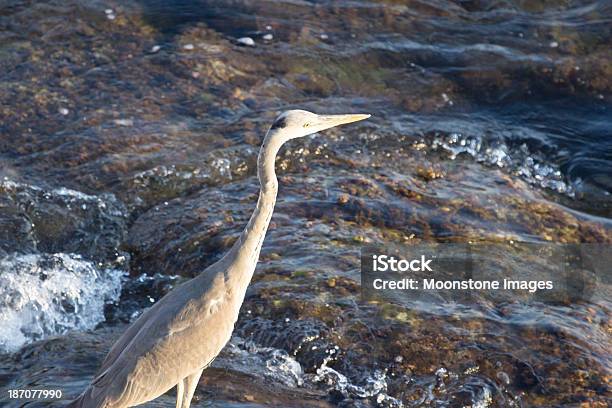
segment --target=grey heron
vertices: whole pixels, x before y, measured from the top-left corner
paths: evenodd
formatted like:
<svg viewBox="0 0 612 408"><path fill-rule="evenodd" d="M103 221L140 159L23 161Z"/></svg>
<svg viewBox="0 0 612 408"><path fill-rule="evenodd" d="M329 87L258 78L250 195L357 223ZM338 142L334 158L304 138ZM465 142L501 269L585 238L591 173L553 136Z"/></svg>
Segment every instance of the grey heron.
<svg viewBox="0 0 612 408"><path fill-rule="evenodd" d="M278 184L275 172L275 158L282 145L288 141L340 125L358 121L368 118L368 114L319 115L303 110L289 110L278 116L266 134L258 156L257 172L260 184L260 194L254 211L244 230L230 250L218 261L207 268L197 276L172 290L134 321L114 344L91 383L81 395L67 406L90 408L119 408L136 406L156 398L176 386L177 390L176 408L188 408L201 375L230 339L241 306L256 266L264 238L272 216L277 196Z"/></svg>

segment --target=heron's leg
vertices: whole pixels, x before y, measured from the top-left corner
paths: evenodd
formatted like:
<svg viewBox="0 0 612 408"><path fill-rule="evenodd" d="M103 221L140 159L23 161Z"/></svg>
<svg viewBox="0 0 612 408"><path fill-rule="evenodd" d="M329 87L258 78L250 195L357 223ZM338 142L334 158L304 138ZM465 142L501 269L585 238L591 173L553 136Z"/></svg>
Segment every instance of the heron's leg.
<svg viewBox="0 0 612 408"><path fill-rule="evenodd" d="M189 408L191 403L192 398L196 388L199 382L203 369L191 375L184 378L177 386L177 408Z"/></svg>
<svg viewBox="0 0 612 408"><path fill-rule="evenodd" d="M182 408L182 404L184 392L184 384L185 380L183 379L178 382L176 392L177 396L176 403L176 408Z"/></svg>

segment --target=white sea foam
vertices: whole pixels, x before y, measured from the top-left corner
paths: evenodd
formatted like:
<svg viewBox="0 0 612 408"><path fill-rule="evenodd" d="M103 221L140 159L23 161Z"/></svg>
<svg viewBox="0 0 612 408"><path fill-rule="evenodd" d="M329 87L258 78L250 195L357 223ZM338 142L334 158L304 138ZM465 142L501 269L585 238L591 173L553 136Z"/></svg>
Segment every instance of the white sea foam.
<svg viewBox="0 0 612 408"><path fill-rule="evenodd" d="M229 369L253 375L291 387L297 387L318 388L322 386L339 392L348 398L367 399L373 398L377 402L378 406L398 408L403 406L401 401L388 395L387 388L386 374L380 370L376 370L367 377L363 383L358 384L352 383L346 375L328 366L335 356L339 349L335 348L328 350L328 356L317 369L315 374L305 374L301 365L295 358L285 351L272 347L263 347L250 340L245 340L238 336L233 336L220 357L213 363L214 367Z"/></svg>
<svg viewBox="0 0 612 408"><path fill-rule="evenodd" d="M278 382L286 386L297 387L303 385L303 371L301 365L296 360L283 350L269 347L261 347L250 341L246 341L238 336L234 336L224 351L223 357L217 360L213 365L255 375L259 377Z"/></svg>
<svg viewBox="0 0 612 408"><path fill-rule="evenodd" d="M347 376L328 366L329 362L333 360L337 349L331 349L328 356L317 370L315 375L310 377L309 380L314 383L325 384L331 389L338 391L346 397L363 399L374 398L379 406L386 407L400 408L404 406L401 401L387 394L387 384L385 371L375 370L367 377L363 383L359 384L352 383Z"/></svg>
<svg viewBox="0 0 612 408"><path fill-rule="evenodd" d="M122 272L114 269L99 270L94 263L85 260L78 255L60 253L50 254L10 255L0 260L0 331L0 352L14 352L26 343L74 330L85 330L93 328L104 319L104 307L106 303L117 301L120 296Z"/></svg>

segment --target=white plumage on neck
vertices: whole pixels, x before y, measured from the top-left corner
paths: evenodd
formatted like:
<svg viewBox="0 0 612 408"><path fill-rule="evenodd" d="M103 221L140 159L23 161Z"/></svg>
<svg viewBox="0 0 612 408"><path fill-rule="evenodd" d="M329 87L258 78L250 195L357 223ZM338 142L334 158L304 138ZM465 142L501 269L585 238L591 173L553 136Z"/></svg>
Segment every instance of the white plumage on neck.
<svg viewBox="0 0 612 408"><path fill-rule="evenodd" d="M240 282L240 287L245 290L253 274L271 218L276 200L278 188L278 183L275 171L275 162L277 154L284 143L293 139L306 136L332 127L365 119L371 115L360 114L338 115L319 115L303 110L290 110L279 115L267 133L265 137L258 156L258 176L261 189L256 207L246 227L228 255L240 267L228 269L239 276L233 277L235 281Z"/></svg>

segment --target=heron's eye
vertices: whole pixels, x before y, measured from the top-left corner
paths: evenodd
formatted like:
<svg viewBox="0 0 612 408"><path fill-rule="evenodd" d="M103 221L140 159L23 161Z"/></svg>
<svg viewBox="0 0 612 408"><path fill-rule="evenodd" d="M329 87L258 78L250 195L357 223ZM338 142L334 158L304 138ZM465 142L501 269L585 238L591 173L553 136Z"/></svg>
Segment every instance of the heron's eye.
<svg viewBox="0 0 612 408"><path fill-rule="evenodd" d="M305 128L309 127L311 125L308 123L306 123L302 126Z"/></svg>

